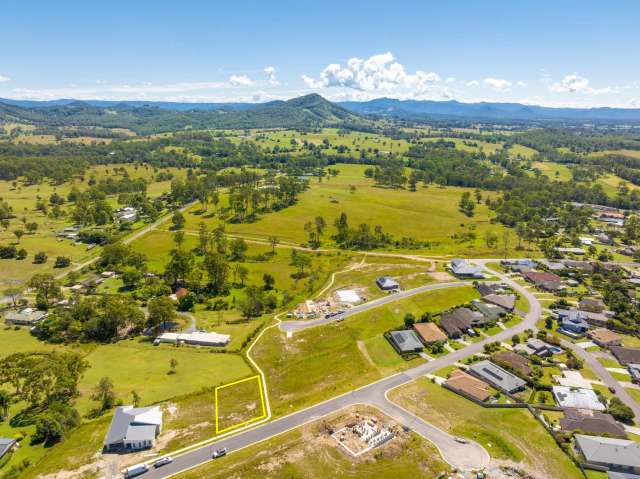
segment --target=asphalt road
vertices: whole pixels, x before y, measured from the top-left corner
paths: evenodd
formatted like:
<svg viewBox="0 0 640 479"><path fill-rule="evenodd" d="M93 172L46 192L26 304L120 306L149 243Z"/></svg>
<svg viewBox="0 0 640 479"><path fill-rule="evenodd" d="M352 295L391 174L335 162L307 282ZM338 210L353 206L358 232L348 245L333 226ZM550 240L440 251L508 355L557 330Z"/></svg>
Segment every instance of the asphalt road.
<svg viewBox="0 0 640 479"><path fill-rule="evenodd" d="M326 416L347 407L359 404L372 405L402 424L410 428L436 445L445 460L454 467L467 470L484 467L488 464L489 456L485 449L473 441L463 444L456 441L455 437L435 427L388 400L386 395L390 390L482 351L485 343L496 341L508 341L513 334L520 333L529 328L533 330L541 312L541 305L532 293L501 273L500 278L529 300L530 310L520 324L442 357L389 377L324 402L245 431L176 457L173 463L158 469L153 469L140 477L147 479L166 478L197 466L210 460L212 452L216 449L226 447L229 453L260 442ZM415 294L434 289L452 287L451 283L431 285L406 291L385 297L363 309L358 310L354 308L348 312L352 314ZM313 325L325 324L336 318L331 318L327 321ZM455 282L455 286L465 285L463 282ZM478 260L483 265L490 260Z"/></svg>
<svg viewBox="0 0 640 479"><path fill-rule="evenodd" d="M473 284L470 282L459 282L436 283L394 293L391 293L386 296L355 306L349 309L343 313L329 318L320 318L306 321L294 320L281 322L279 326L282 331L294 333L309 328L328 324L335 321L344 319L351 316L404 298L423 293L440 289L463 286Z"/></svg>

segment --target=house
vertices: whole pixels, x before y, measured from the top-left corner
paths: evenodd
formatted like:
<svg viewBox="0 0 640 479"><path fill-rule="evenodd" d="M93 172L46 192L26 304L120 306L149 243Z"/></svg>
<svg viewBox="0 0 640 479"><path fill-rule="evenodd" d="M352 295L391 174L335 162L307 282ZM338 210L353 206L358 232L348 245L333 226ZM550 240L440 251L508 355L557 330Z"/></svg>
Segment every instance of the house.
<svg viewBox="0 0 640 479"><path fill-rule="evenodd" d="M441 331L435 323L429 322L421 322L413 324L413 328L417 334L425 344L429 344L433 343L437 341L447 341L447 335Z"/></svg>
<svg viewBox="0 0 640 479"><path fill-rule="evenodd" d="M593 245L595 241L594 238L590 237L580 237L578 238L581 244L585 246L591 246Z"/></svg>
<svg viewBox="0 0 640 479"><path fill-rule="evenodd" d="M578 410L568 409L564 411L564 417L559 422L561 430L567 432L573 432L578 431L595 435L606 435L612 437L626 438L627 436L623 425L616 421L610 414L589 410Z"/></svg>
<svg viewBox="0 0 640 479"><path fill-rule="evenodd" d="M502 308L507 311L513 311L515 307L516 301L516 295L505 295L491 294L484 297L483 296L483 300L489 303L493 304Z"/></svg>
<svg viewBox="0 0 640 479"><path fill-rule="evenodd" d="M481 279L485 277L483 271L481 267L472 265L463 259L453 259L450 263L449 267L451 272L456 276L462 278L472 278Z"/></svg>
<svg viewBox="0 0 640 479"><path fill-rule="evenodd" d="M109 279L107 278L112 278L116 276L116 273L113 271L103 271L101 274L102 278Z"/></svg>
<svg viewBox="0 0 640 479"><path fill-rule="evenodd" d="M175 344L182 344L198 346L219 347L224 347L230 342L230 335L220 334L213 332L194 331L190 333L176 333L166 332L162 334L155 339L154 344L166 343Z"/></svg>
<svg viewBox="0 0 640 479"><path fill-rule="evenodd" d="M611 245L613 242L612 238L608 235L604 233L599 233L596 238L598 242L604 245Z"/></svg>
<svg viewBox="0 0 640 479"><path fill-rule="evenodd" d="M10 311L5 314L5 323L8 325L33 326L47 317L47 312L34 309L35 308L26 308L19 311Z"/></svg>
<svg viewBox="0 0 640 479"><path fill-rule="evenodd" d="M560 331L571 336L581 336L587 331L589 326L587 322L584 314L581 310L571 309L569 310L554 310L554 314L558 317L560 324Z"/></svg>
<svg viewBox="0 0 640 479"><path fill-rule="evenodd" d="M505 285L498 283L477 282L475 286L480 295L484 296L492 294L502 294L505 290Z"/></svg>
<svg viewBox="0 0 640 479"><path fill-rule="evenodd" d="M640 444L632 440L605 437L581 435L575 434L575 444L577 452L583 456L586 463L592 465L601 466L607 469L623 472L640 473Z"/></svg>
<svg viewBox="0 0 640 479"><path fill-rule="evenodd" d="M532 369L527 359L522 355L509 351L502 351L492 355L492 361L508 370L512 370L522 377L528 377L532 374Z"/></svg>
<svg viewBox="0 0 640 479"><path fill-rule="evenodd" d="M505 314L504 309L492 304L488 304L483 302L479 300L473 300L472 303L475 308L484 316L491 322L496 321Z"/></svg>
<svg viewBox="0 0 640 479"><path fill-rule="evenodd" d="M538 287L540 287L546 283L561 283L562 280L560 276L559 276L554 273L548 272L529 271L522 274L524 279L532 283Z"/></svg>
<svg viewBox="0 0 640 479"><path fill-rule="evenodd" d="M490 386L483 381L472 376L458 369L451 372L445 384L454 390L470 396L482 402L486 401L491 397L492 393Z"/></svg>
<svg viewBox="0 0 640 479"><path fill-rule="evenodd" d="M598 328L588 332L586 336L596 344L602 347L618 346L622 346L622 337L618 334L610 330L603 328Z"/></svg>
<svg viewBox="0 0 640 479"><path fill-rule="evenodd" d="M538 263L543 267L550 271L561 271L565 269L565 265L561 262L557 262L546 260L540 260Z"/></svg>
<svg viewBox="0 0 640 479"><path fill-rule="evenodd" d="M539 339L535 338L529 338L526 343L515 346L517 350L525 352L530 355L534 355L542 358L550 356L554 354L558 348L547 343Z"/></svg>
<svg viewBox="0 0 640 479"><path fill-rule="evenodd" d="M631 378L631 382L635 384L640 384L640 364L636 364L632 363L627 365L627 367L629 374Z"/></svg>
<svg viewBox="0 0 640 479"><path fill-rule="evenodd" d="M131 223L135 222L138 218L138 213L136 208L130 207L123 207L115 212L115 216L118 221L122 223Z"/></svg>
<svg viewBox="0 0 640 479"><path fill-rule="evenodd" d="M565 386L553 386L552 389L554 398L559 406L565 408L587 409L599 411L604 411L605 407L600 401L597 395L592 389L580 388Z"/></svg>
<svg viewBox="0 0 640 479"><path fill-rule="evenodd" d="M640 475L628 473L611 471L607 471L607 479L640 479Z"/></svg>
<svg viewBox="0 0 640 479"><path fill-rule="evenodd" d="M392 344L397 351L402 354L406 353L421 352L423 349L423 345L413 330L402 330L400 331L393 331L390 333L390 337Z"/></svg>
<svg viewBox="0 0 640 479"><path fill-rule="evenodd" d="M376 283L379 288L384 291L392 291L399 290L400 286L398 282L394 279L385 275L384 277L380 277L376 279Z"/></svg>
<svg viewBox="0 0 640 479"><path fill-rule="evenodd" d="M469 373L497 388L507 393L514 393L522 390L525 388L526 382L497 365L488 360L484 360L474 364L469 367Z"/></svg>
<svg viewBox="0 0 640 479"><path fill-rule="evenodd" d="M527 266L533 268L536 266L536 262L530 259L506 259L500 261L500 264L505 267L516 266Z"/></svg>
<svg viewBox="0 0 640 479"><path fill-rule="evenodd" d="M16 439L8 438L0 438L0 460L7 454L14 450L18 444Z"/></svg>
<svg viewBox="0 0 640 479"><path fill-rule="evenodd" d="M583 261L565 260L564 263L567 269L580 271L586 273L593 273L593 264L588 261Z"/></svg>
<svg viewBox="0 0 640 479"><path fill-rule="evenodd" d="M554 249L557 253L569 254L583 255L587 253L586 252L585 250L581 248L571 247L559 247Z"/></svg>
<svg viewBox="0 0 640 479"><path fill-rule="evenodd" d="M182 299L184 297L189 293L189 290L187 288L181 287L174 292L175 296L178 301Z"/></svg>
<svg viewBox="0 0 640 479"><path fill-rule="evenodd" d="M587 312L600 313L604 311L606 307L603 301L599 299L593 298L583 298L579 303L579 309Z"/></svg>
<svg viewBox="0 0 640 479"><path fill-rule="evenodd" d="M137 408L130 405L116 407L107 436L104 442L104 447L105 451L131 451L149 448L154 446L157 437L160 433L162 429L162 413L159 406Z"/></svg>
<svg viewBox="0 0 640 479"><path fill-rule="evenodd" d="M609 349L611 352L621 364L626 366L630 364L640 364L640 348L631 348L619 346L611 346Z"/></svg>
<svg viewBox="0 0 640 479"><path fill-rule="evenodd" d="M462 307L443 313L440 322L440 326L447 334L450 338L459 338L464 334L469 332L472 327L477 326L482 326L490 322L489 318L487 318L479 312L473 311L471 309Z"/></svg>

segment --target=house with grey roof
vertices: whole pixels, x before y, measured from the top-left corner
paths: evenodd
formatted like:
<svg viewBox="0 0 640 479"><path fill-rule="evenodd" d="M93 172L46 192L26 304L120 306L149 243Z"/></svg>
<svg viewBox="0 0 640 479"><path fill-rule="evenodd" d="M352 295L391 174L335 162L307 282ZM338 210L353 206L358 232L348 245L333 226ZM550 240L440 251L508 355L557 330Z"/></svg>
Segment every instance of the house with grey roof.
<svg viewBox="0 0 640 479"><path fill-rule="evenodd" d="M608 471L607 474L607 479L640 479L640 475L629 473L620 472L612 471Z"/></svg>
<svg viewBox="0 0 640 479"><path fill-rule="evenodd" d="M518 377L490 361L486 360L474 364L469 367L468 372L473 375L499 389L507 393L514 393L522 390L525 388L526 382Z"/></svg>
<svg viewBox="0 0 640 479"><path fill-rule="evenodd" d="M8 325L33 326L42 320L47 317L47 312L34 309L35 308L26 308L20 311L10 311L5 314L5 323Z"/></svg>
<svg viewBox="0 0 640 479"><path fill-rule="evenodd" d="M612 437L626 438L627 434L622 424L618 422L609 414L596 411L592 411L575 409L568 409L564 411L564 417L559 420L560 427L562 431L573 432L579 432L598 435L605 435Z"/></svg>
<svg viewBox="0 0 640 479"><path fill-rule="evenodd" d="M132 451L150 448L154 445L157 437L160 433L162 429L162 413L159 406L136 408L129 405L127 406L120 406L116 408L110 427L104 442L104 450L109 452L118 451Z"/></svg>
<svg viewBox="0 0 640 479"><path fill-rule="evenodd" d="M575 443L576 451L583 456L586 463L591 465L600 466L613 471L633 473L640 473L640 444L634 441L630 440L606 437L579 435L575 435Z"/></svg>
<svg viewBox="0 0 640 479"><path fill-rule="evenodd" d="M12 438L0 438L0 459L1 459L15 448L17 447L17 440Z"/></svg>
<svg viewBox="0 0 640 479"><path fill-rule="evenodd" d="M379 288L384 291L389 291L398 290L400 287L399 283L393 278L387 276L383 276L376 279L376 283Z"/></svg>
<svg viewBox="0 0 640 479"><path fill-rule="evenodd" d="M450 263L449 267L451 272L457 277L464 278L472 278L481 279L485 277L485 276L481 267L470 264L466 260L462 259L453 259Z"/></svg>
<svg viewBox="0 0 640 479"><path fill-rule="evenodd" d="M473 300L472 303L473 305L481 314L492 322L498 320L501 316L505 315L505 311L501 308L495 305L485 303L479 300Z"/></svg>
<svg viewBox="0 0 640 479"><path fill-rule="evenodd" d="M485 296L491 294L501 294L505 292L507 286L500 283L476 282L475 286L477 290L481 296Z"/></svg>
<svg viewBox="0 0 640 479"><path fill-rule="evenodd" d="M423 349L423 344L413 330L403 330L399 331L393 331L390 333L390 337L392 344L399 353L403 354L408 353L421 352Z"/></svg>
<svg viewBox="0 0 640 479"><path fill-rule="evenodd" d="M611 352L622 365L626 366L630 364L640 364L640 348L633 348L621 346L610 346L609 349Z"/></svg>
<svg viewBox="0 0 640 479"><path fill-rule="evenodd" d="M513 311L515 307L516 301L516 295L507 295L489 294L483 298L484 301L493 304L502 308L507 311Z"/></svg>
<svg viewBox="0 0 640 479"><path fill-rule="evenodd" d="M640 364L631 363L627 365L627 367L628 371L631 378L632 383L636 384L640 384Z"/></svg>

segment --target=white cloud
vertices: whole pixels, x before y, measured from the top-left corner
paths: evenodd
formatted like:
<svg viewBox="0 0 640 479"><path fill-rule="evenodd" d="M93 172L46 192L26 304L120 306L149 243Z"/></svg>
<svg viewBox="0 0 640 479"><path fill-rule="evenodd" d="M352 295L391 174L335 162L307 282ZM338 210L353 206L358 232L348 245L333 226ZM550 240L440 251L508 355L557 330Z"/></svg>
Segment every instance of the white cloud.
<svg viewBox="0 0 640 479"><path fill-rule="evenodd" d="M516 84L518 87L526 87L527 85L527 83L522 81L517 81Z"/></svg>
<svg viewBox="0 0 640 479"><path fill-rule="evenodd" d="M444 81L447 83L454 83L456 80L456 78L454 77L449 77Z"/></svg>
<svg viewBox="0 0 640 479"><path fill-rule="evenodd" d="M476 80L471 80L466 83L466 86L470 87L474 87L479 85L479 82Z"/></svg>
<svg viewBox="0 0 640 479"><path fill-rule="evenodd" d="M276 68L272 66L269 66L264 69L264 72L267 76L267 81L269 85L276 86L280 84L276 76Z"/></svg>
<svg viewBox="0 0 640 479"><path fill-rule="evenodd" d="M435 85L442 80L436 72L426 72L419 70L414 73L407 73L403 65L395 61L394 56L388 52L382 54L374 55L366 59L355 57L349 59L344 66L336 63L330 64L321 71L318 79L302 74L303 81L309 88L316 89L341 88L365 92L375 95L393 94L402 97L419 97L434 90Z"/></svg>
<svg viewBox="0 0 640 479"><path fill-rule="evenodd" d="M245 75L232 75L229 79L229 83L234 86L242 87L246 87L254 85L254 81Z"/></svg>
<svg viewBox="0 0 640 479"><path fill-rule="evenodd" d="M5 82L10 80L10 78L1 74L0 75L0 82Z"/></svg>
<svg viewBox="0 0 640 479"><path fill-rule="evenodd" d="M509 92L512 84L511 82L504 79L500 79L489 77L483 80L484 85L489 87L497 91L504 92Z"/></svg>
<svg viewBox="0 0 640 479"><path fill-rule="evenodd" d="M599 95L613 92L612 87L607 87L599 89L596 89L590 86L589 79L581 76L576 73L564 76L561 82L556 82L550 85L550 90L556 93L576 93L588 95Z"/></svg>

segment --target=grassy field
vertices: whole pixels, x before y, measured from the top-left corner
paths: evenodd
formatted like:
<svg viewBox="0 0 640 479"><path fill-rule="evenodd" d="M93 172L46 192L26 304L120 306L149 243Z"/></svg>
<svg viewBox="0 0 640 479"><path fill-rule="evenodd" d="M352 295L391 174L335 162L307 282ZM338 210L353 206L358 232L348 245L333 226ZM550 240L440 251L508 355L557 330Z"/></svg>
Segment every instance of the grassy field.
<svg viewBox="0 0 640 479"><path fill-rule="evenodd" d="M267 413L262 396L262 388L260 376L254 376L238 382L235 382L218 387L215 392L216 408L216 429L218 434L260 419L266 417Z"/></svg>
<svg viewBox="0 0 640 479"><path fill-rule="evenodd" d="M422 357L407 361L401 358L383 336L385 331L401 326L405 312L411 312L419 316L425 311L438 312L473 299L478 295L471 286L430 292L404 299L351 317L342 322L300 332L289 338L275 328L267 331L252 353L253 357L261 366L266 374L272 409L275 415L282 414L328 398L373 381L396 371L408 368L422 362Z"/></svg>
<svg viewBox="0 0 640 479"><path fill-rule="evenodd" d="M421 253L438 255L497 256L503 252L485 246L485 233L492 230L501 238L505 227L490 222L492 214L483 203L476 206L475 215L470 219L458 211L458 203L463 192L471 190L460 188L442 188L437 186L421 187L415 192L400 189L394 190L378 188L373 185L373 181L364 177L364 165L338 165L339 176L319 183L312 181L310 189L302 194L298 204L275 213L266 214L252 224L227 224L227 232L263 240L275 235L283 242L298 244L306 242L307 236L303 224L317 216L323 216L330 226L342 212L347 212L349 223L353 228L364 222L372 226L381 225L383 230L393 234L395 238L409 237L430 243L430 247L422 249ZM186 231L197 232L198 223L203 220L211 226L217 225L217 218L210 215L197 215L201 206L194 206L187 214ZM334 234L334 229L331 225L322 241L326 245L331 245L330 235ZM471 240L460 239L471 233L476 238ZM355 193L350 192L350 184L356 187Z"/></svg>
<svg viewBox="0 0 640 479"><path fill-rule="evenodd" d="M344 421L345 411L317 422L309 424L266 441L239 451L181 475L185 479L208 478L283 479L305 478L305 479L366 477L372 479L412 479L416 477L435 478L449 471L449 467L441 460L435 447L416 435L398 432L398 436L384 445L356 459L346 454L334 440L324 431L325 423L333 424L337 421ZM369 411L358 407L357 412L366 415Z"/></svg>
<svg viewBox="0 0 640 479"><path fill-rule="evenodd" d="M545 175L552 179L552 180L567 181L571 180L572 176L569 168L565 165L557 163L551 162L534 162L532 166L538 169Z"/></svg>
<svg viewBox="0 0 640 479"><path fill-rule="evenodd" d="M420 379L408 385L397 389L390 394L390 398L437 426L454 434L476 440L483 445L494 459L514 462L525 468L535 477L561 477L565 479L577 479L582 477L580 471L562 451L542 426L525 409L485 409L425 379Z"/></svg>

